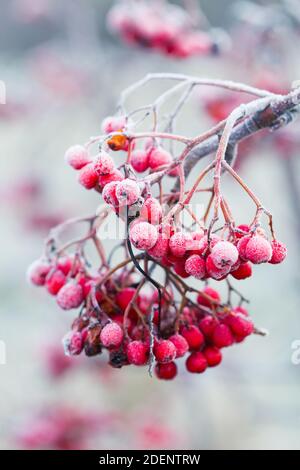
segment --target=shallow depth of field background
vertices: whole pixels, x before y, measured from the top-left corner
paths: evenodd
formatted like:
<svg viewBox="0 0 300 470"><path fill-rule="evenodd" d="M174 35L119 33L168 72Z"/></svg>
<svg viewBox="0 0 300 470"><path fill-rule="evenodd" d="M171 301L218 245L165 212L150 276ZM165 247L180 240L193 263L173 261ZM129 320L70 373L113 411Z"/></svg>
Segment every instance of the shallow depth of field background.
<svg viewBox="0 0 300 470"><path fill-rule="evenodd" d="M292 343L300 337L299 309L299 222L294 204L296 196L292 189L291 174L300 173L295 154L292 173L288 171L288 164L268 143L258 147L243 160L241 174L273 213L278 235L289 247L289 257L282 266L259 266L251 279L240 284L242 292L251 299L250 311L257 325L267 328L270 334L267 338L255 336L225 351L223 365L200 376L185 373L183 366L177 379L169 383L149 378L145 369L131 368L108 370L103 360L74 359L75 364L58 378L53 378L49 370L51 354L61 355L60 342L74 315L60 311L52 298L43 291L28 286L25 279L26 266L41 253L43 240L50 226L68 217L93 213L99 202L99 195L84 190L78 185L73 171L65 165L63 157L66 148L75 143L82 143L99 132L102 118L114 112L114 105L122 89L149 72L172 71L206 77L219 77L248 82L249 76L238 63L234 66L220 58L193 58L179 61L144 50L130 48L108 34L105 27L104 16L112 2L101 0L30 1L15 0L1 3L0 24L0 77L7 85L7 105L0 105L0 203L1 219L0 242L1 275L0 280L0 339L6 343L6 365L0 365L0 448L22 448L20 437L40 413L80 412L103 415L103 425L87 436L86 446L92 448L183 448L190 449L299 448L300 403L299 392L300 365L292 364ZM211 125L201 109L201 97L196 93L181 130L187 134L195 135ZM233 21L229 1L206 0L201 3L212 24L226 28ZM241 224L250 220L253 213L232 181L223 183ZM291 50L291 60L282 67L283 79L289 83L300 77L300 57ZM29 17L21 7L27 4L45 4L45 16ZM292 125L295 132L300 132L299 122Z"/></svg>

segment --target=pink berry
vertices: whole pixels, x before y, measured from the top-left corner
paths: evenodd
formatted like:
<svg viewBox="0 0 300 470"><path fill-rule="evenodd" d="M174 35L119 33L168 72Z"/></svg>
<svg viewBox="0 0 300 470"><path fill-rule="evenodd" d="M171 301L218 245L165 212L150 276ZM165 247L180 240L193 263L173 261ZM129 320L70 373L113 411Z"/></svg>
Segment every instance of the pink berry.
<svg viewBox="0 0 300 470"><path fill-rule="evenodd" d="M108 184L115 181L118 182L124 180L124 176L122 174L119 170L115 168L112 172L112 173L105 175L99 177L99 181L98 182L101 189L102 187L102 189Z"/></svg>
<svg viewBox="0 0 300 470"><path fill-rule="evenodd" d="M169 246L169 240L165 235L164 233L158 233L158 237L156 242L154 246L149 250L148 251L149 255L155 258L161 258L165 256L167 254Z"/></svg>
<svg viewBox="0 0 300 470"><path fill-rule="evenodd" d="M188 243L192 243L192 239L191 235L183 232L176 232L175 234L171 236L169 244L169 246L171 253L177 257L183 257L186 252Z"/></svg>
<svg viewBox="0 0 300 470"><path fill-rule="evenodd" d="M28 267L27 274L27 278L29 282L36 286L44 286L45 284L46 278L49 272L50 272L51 266L47 260L39 259L35 261Z"/></svg>
<svg viewBox="0 0 300 470"><path fill-rule="evenodd" d="M82 333L78 331L71 331L66 334L62 340L63 345L64 349L65 355L69 356L78 355L82 352L84 344L83 341Z"/></svg>
<svg viewBox="0 0 300 470"><path fill-rule="evenodd" d="M203 353L207 361L209 367L214 367L220 364L222 360L222 352L217 347L211 346L207 346L203 351Z"/></svg>
<svg viewBox="0 0 300 470"><path fill-rule="evenodd" d="M212 335L212 341L214 345L215 346L219 348L227 347L233 344L234 340L232 333L228 326L220 323L215 328Z"/></svg>
<svg viewBox="0 0 300 470"><path fill-rule="evenodd" d="M148 348L146 344L141 341L131 341L127 346L126 351L128 362L137 366L143 365L147 363L148 357Z"/></svg>
<svg viewBox="0 0 300 470"><path fill-rule="evenodd" d="M51 295L57 295L60 290L64 285L66 281L66 276L60 270L56 270L54 271L49 273L49 274L46 279L46 283L45 284L48 291Z"/></svg>
<svg viewBox="0 0 300 470"><path fill-rule="evenodd" d="M218 323L217 319L210 315L206 315L205 317L200 320L199 325L200 329L205 337L208 339L210 339L213 333L215 328Z"/></svg>
<svg viewBox="0 0 300 470"><path fill-rule="evenodd" d="M176 349L176 358L179 358L184 356L188 350L189 349L189 345L186 339L181 335L177 333L169 338L169 339L174 345Z"/></svg>
<svg viewBox="0 0 300 470"><path fill-rule="evenodd" d="M127 287L118 292L116 296L116 302L122 311L126 311L125 310L133 298L136 292L136 290L135 288Z"/></svg>
<svg viewBox="0 0 300 470"><path fill-rule="evenodd" d="M207 361L203 353L199 352L194 352L187 358L186 363L186 367L189 372L194 373L203 373L206 369L208 365Z"/></svg>
<svg viewBox="0 0 300 470"><path fill-rule="evenodd" d="M287 249L285 245L281 242L276 240L273 240L271 244L272 248L272 256L270 260L269 259L269 263L274 264L278 264L282 262L283 262L286 257L287 253Z"/></svg>
<svg viewBox="0 0 300 470"><path fill-rule="evenodd" d="M97 175L100 176L111 174L115 168L113 160L109 154L105 152L101 152L96 158L94 162L94 168Z"/></svg>
<svg viewBox="0 0 300 470"><path fill-rule="evenodd" d="M214 302L215 300L218 304L221 300L221 298L218 292L214 289L208 286L203 289L203 295L201 292L198 294L197 301L199 304L204 306L210 308L212 307L213 303L208 297L210 297Z"/></svg>
<svg viewBox="0 0 300 470"><path fill-rule="evenodd" d="M126 117L124 116L109 116L103 120L102 125L102 131L106 134L119 131L125 128L126 124Z"/></svg>
<svg viewBox="0 0 300 470"><path fill-rule="evenodd" d="M204 342L204 337L201 331L196 327L197 326L191 325L187 327L183 327L181 331L181 335L185 338L189 346L190 351L191 350L197 350L201 347Z"/></svg>
<svg viewBox="0 0 300 470"><path fill-rule="evenodd" d="M237 226L237 231L235 233L236 238L239 239L243 237L246 234L250 232L250 228L249 225L244 224L240 224L242 225ZM242 233L240 232L244 232L244 234Z"/></svg>
<svg viewBox="0 0 300 470"><path fill-rule="evenodd" d="M118 207L119 206L119 202L116 196L116 188L118 184L118 182L114 181L113 182L106 184L102 192L102 196L104 201L108 204L114 207Z"/></svg>
<svg viewBox="0 0 300 470"><path fill-rule="evenodd" d="M246 253L246 249L247 245L250 240L251 236L247 235L239 239L237 246L240 258L245 261L247 261Z"/></svg>
<svg viewBox="0 0 300 470"><path fill-rule="evenodd" d="M134 170L139 173L143 173L145 171L149 168L149 153L144 150L134 150L131 154L130 162Z"/></svg>
<svg viewBox="0 0 300 470"><path fill-rule="evenodd" d="M118 183L118 184L116 188L116 196L118 200L120 205L131 205L137 202L141 194L141 191L139 185L134 181L128 178Z"/></svg>
<svg viewBox="0 0 300 470"><path fill-rule="evenodd" d="M165 380L172 380L177 374L177 367L175 363L174 362L171 362L167 363L160 363L156 364L155 369L156 376L160 379Z"/></svg>
<svg viewBox="0 0 300 470"><path fill-rule="evenodd" d="M160 223L162 216L162 208L160 204L157 199L152 197L148 197L145 201L141 209L140 213L140 217L145 220L155 225Z"/></svg>
<svg viewBox="0 0 300 470"><path fill-rule="evenodd" d="M154 170L155 169L162 166L170 164L173 160L171 154L165 150L161 147L154 147L150 153L149 156L149 167Z"/></svg>
<svg viewBox="0 0 300 470"><path fill-rule="evenodd" d="M130 239L133 245L137 248L141 250L150 250L156 243L158 239L158 232L155 226L150 224L147 222L138 222L130 228Z"/></svg>
<svg viewBox="0 0 300 470"><path fill-rule="evenodd" d="M84 299L83 292L81 285L72 283L66 283L60 290L57 296L57 303L62 309L67 310L78 308L82 303Z"/></svg>
<svg viewBox="0 0 300 470"><path fill-rule="evenodd" d="M245 251L246 259L250 261L255 264L259 264L264 263L270 261L272 254L272 248L269 242L265 238L261 236L256 235L251 238L247 244Z"/></svg>
<svg viewBox="0 0 300 470"><path fill-rule="evenodd" d="M87 149L83 146L79 145L76 145L71 147L66 151L65 155L65 159L70 166L76 170L79 170L91 162Z"/></svg>
<svg viewBox="0 0 300 470"><path fill-rule="evenodd" d="M191 275L197 279L202 279L206 276L205 260L198 255L194 255L190 256L185 262L185 269L187 273Z"/></svg>
<svg viewBox="0 0 300 470"><path fill-rule="evenodd" d="M239 337L240 338L244 338L249 335L253 333L254 329L254 327L253 323L250 318L243 315L239 315L229 314L227 318L226 319L226 323L230 328L232 332L234 335Z"/></svg>
<svg viewBox="0 0 300 470"><path fill-rule="evenodd" d="M238 259L239 254L237 248L231 243L227 241L219 241L211 250L211 258L214 264L217 268L221 269L225 267L230 266L230 267L234 265Z"/></svg>
<svg viewBox="0 0 300 470"><path fill-rule="evenodd" d="M240 280L242 280L251 277L252 273L252 267L249 261L245 263L241 263L239 267L235 270L231 272L231 274L235 279Z"/></svg>
<svg viewBox="0 0 300 470"><path fill-rule="evenodd" d="M166 363L170 362L174 360L176 356L176 348L175 346L171 341L167 340L161 340L155 345L154 349L154 353L156 360L160 363Z"/></svg>
<svg viewBox="0 0 300 470"><path fill-rule="evenodd" d="M212 255L209 255L206 260L206 271L209 277L210 277L216 280L222 280L230 271L230 266L225 266L222 268L218 268L214 263L212 257Z"/></svg>
<svg viewBox="0 0 300 470"><path fill-rule="evenodd" d="M120 346L123 340L123 331L121 327L116 323L112 322L105 325L100 334L100 340L103 346L107 348L116 348Z"/></svg>
<svg viewBox="0 0 300 470"><path fill-rule="evenodd" d="M82 168L79 173L78 180L80 184L88 190L92 189L93 188L97 185L98 180L98 176L95 170L94 165L95 164L91 163Z"/></svg>

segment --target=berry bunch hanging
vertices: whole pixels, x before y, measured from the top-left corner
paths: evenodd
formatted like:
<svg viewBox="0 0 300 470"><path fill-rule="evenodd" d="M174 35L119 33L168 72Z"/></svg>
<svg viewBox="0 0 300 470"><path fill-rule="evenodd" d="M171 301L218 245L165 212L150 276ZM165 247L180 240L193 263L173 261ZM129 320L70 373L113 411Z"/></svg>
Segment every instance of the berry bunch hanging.
<svg viewBox="0 0 300 470"><path fill-rule="evenodd" d="M168 380L176 377L179 359L183 358L187 372L200 373L221 363L224 348L240 343L252 334L265 334L255 327L244 304L247 300L231 283L252 277L253 266L261 264L278 264L285 260L287 252L285 245L275 237L272 217L254 193L226 161L228 143L235 139L235 143L249 135L249 122L255 116L258 131L263 127L275 129L284 122L285 113L293 111L300 99L299 89L284 96L277 95L241 84L217 80L205 80L179 75L161 74L147 77L123 92L116 115L106 118L102 125L103 134L92 138L84 145L75 145L66 151L66 161L77 173L79 183L88 190L95 189L102 203L95 215L71 220L59 225L50 232L42 257L31 265L28 271L29 280L36 286L43 286L56 300L61 309L79 311L63 341L66 354L77 355L83 352L89 357L107 352L109 364L117 368L130 365L148 367L151 374L153 369L158 378ZM187 138L174 132L174 121L195 86L209 85L255 95L256 99L237 107L223 122L194 138ZM161 77L180 82L183 94L167 124L168 132L164 129L166 117L160 119L160 105L179 91L178 83L158 98L154 104L128 112L125 106L127 97L148 82ZM237 224L221 187L221 181L226 174L232 177L253 202L256 209L252 217L244 214L244 224ZM109 214L114 214L115 221L124 224L125 234L108 255L101 239L101 227L106 221ZM87 224L88 230L82 237L62 244L60 236L65 229L78 224ZM198 174L192 184L188 183L190 171L201 158L215 151L215 157ZM194 209L191 202L196 194L209 195L207 206L203 214ZM209 285L210 281L225 282L228 289L228 296L223 300L218 290ZM149 130L138 132L138 126L150 113L154 117L154 126ZM86 247L91 242L94 246L100 261L87 259ZM165 144L174 141L184 146L179 154ZM118 264L112 263L117 249L123 255ZM202 188L201 183L211 175L213 184ZM193 222L187 226L183 216L186 212ZM265 216L268 221L268 227L261 226ZM91 151L97 145L96 155Z"/></svg>

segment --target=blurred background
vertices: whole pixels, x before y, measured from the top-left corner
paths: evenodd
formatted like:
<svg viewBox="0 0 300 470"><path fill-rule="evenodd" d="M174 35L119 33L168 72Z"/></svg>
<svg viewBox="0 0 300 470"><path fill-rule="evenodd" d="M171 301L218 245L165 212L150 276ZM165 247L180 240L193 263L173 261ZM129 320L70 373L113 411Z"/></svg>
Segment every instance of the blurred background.
<svg viewBox="0 0 300 470"><path fill-rule="evenodd" d="M244 295L251 299L250 311L256 324L269 330L269 337L252 336L245 343L225 350L223 365L201 376L186 374L183 366L178 378L168 383L149 378L145 370L137 368L110 369L102 360L82 357L69 359L63 355L61 339L72 321L72 313L59 311L54 300L42 292L27 285L25 278L26 267L41 254L43 240L52 226L67 218L92 213L99 203L97 193L90 194L79 186L73 173L65 164L63 156L69 145L86 142L90 136L99 134L102 118L115 112L115 105L121 90L149 72L171 71L204 77L223 78L246 82L279 92L289 89L300 76L300 10L298 1L219 2L215 0L175 2L187 11L198 3L202 11L200 27L217 41L210 52L183 57L177 57L125 41L107 28L106 16L114 2L102 0L12 0L1 4L0 27L0 80L6 84L6 104L0 104L0 203L1 219L0 338L6 348L6 363L0 366L0 447L4 449L30 448L165 449L299 449L300 402L299 395L300 366L292 357L300 337L299 310L299 254L300 218L299 181L300 121L274 134L263 134L241 145L236 163L241 174L273 213L278 237L288 245L289 255L284 265L259 267L252 278L241 285ZM181 133L192 136L204 130L230 110L241 99L209 89L194 94L181 125ZM224 185L241 224L249 213L237 187L229 180ZM142 99L148 102L148 87Z"/></svg>

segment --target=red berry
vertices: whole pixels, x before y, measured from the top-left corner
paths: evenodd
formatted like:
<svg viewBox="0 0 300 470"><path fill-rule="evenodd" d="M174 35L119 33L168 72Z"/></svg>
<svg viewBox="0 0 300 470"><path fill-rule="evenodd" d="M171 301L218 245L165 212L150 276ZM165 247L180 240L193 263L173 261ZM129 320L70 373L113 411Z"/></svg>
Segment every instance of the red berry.
<svg viewBox="0 0 300 470"><path fill-rule="evenodd" d="M126 308L133 298L136 292L136 289L134 288L128 287L121 290L121 291L117 293L116 298L116 302L122 311L124 311L127 309Z"/></svg>
<svg viewBox="0 0 300 470"><path fill-rule="evenodd" d="M247 261L248 260L255 264L259 264L270 261L272 254L272 248L269 242L263 237L258 235L254 235L256 236L251 237L246 246L245 253Z"/></svg>
<svg viewBox="0 0 300 470"><path fill-rule="evenodd" d="M238 337L243 338L252 334L254 330L254 326L252 322L248 316L248 318L243 315L239 315L229 314L226 320L227 325L229 326L233 334Z"/></svg>
<svg viewBox="0 0 300 470"><path fill-rule="evenodd" d="M145 171L149 168L149 153L143 150L136 150L131 153L131 155L130 162L133 168L136 172L141 173Z"/></svg>
<svg viewBox="0 0 300 470"><path fill-rule="evenodd" d="M217 319L210 315L206 315L199 323L199 325L200 329L206 338L210 339L216 326L218 323Z"/></svg>
<svg viewBox="0 0 300 470"><path fill-rule="evenodd" d="M141 250L150 250L156 243L158 239L158 232L156 226L152 225L147 222L139 222L135 224L130 228L130 239L133 245L137 248Z"/></svg>
<svg viewBox="0 0 300 470"><path fill-rule="evenodd" d="M107 134L119 131L125 128L126 124L126 117L124 116L108 116L103 120L102 125L102 131Z"/></svg>
<svg viewBox="0 0 300 470"><path fill-rule="evenodd" d="M81 285L70 282L64 285L59 291L57 297L57 303L62 309L67 310L78 308L82 303L84 299L83 290Z"/></svg>
<svg viewBox="0 0 300 470"><path fill-rule="evenodd" d="M155 369L156 376L160 379L167 380L172 380L177 374L177 367L175 363L174 362L171 362L167 363L160 363L156 364Z"/></svg>
<svg viewBox="0 0 300 470"><path fill-rule="evenodd" d="M100 176L98 182L99 186L103 189L106 185L114 181L118 182L123 180L124 178L124 177L121 172L117 169L114 169L111 174Z"/></svg>
<svg viewBox="0 0 300 470"><path fill-rule="evenodd" d="M244 315L244 316L248 317L249 315L248 311L243 307L242 306L238 306L234 308L233 307L233 312Z"/></svg>
<svg viewBox="0 0 300 470"><path fill-rule="evenodd" d="M181 335L185 338L189 346L190 351L191 350L197 350L203 345L204 341L204 337L202 333L199 329L199 328L193 325L191 325L187 327L183 327L181 331Z"/></svg>
<svg viewBox="0 0 300 470"><path fill-rule="evenodd" d="M186 367L189 372L194 373L203 373L206 369L208 365L206 358L203 353L199 352L194 352L187 358L186 363Z"/></svg>
<svg viewBox="0 0 300 470"><path fill-rule="evenodd" d="M208 286L203 289L202 294L201 292L198 294L197 301L200 305L202 305L206 307L212 307L213 303L206 297L208 296L212 298L212 299L218 302L222 301L221 300L221 298L218 292L214 289Z"/></svg>
<svg viewBox="0 0 300 470"><path fill-rule="evenodd" d="M287 249L285 245L283 243L276 240L273 240L271 244L272 248L272 256L270 260L269 259L269 263L274 264L278 264L282 262L283 262L286 257L287 253Z"/></svg>
<svg viewBox="0 0 300 470"><path fill-rule="evenodd" d="M154 257L155 258L161 258L165 256L167 254L169 246L169 240L165 235L164 233L158 233L158 236L157 241L153 247L149 250L148 251L149 255Z"/></svg>
<svg viewBox="0 0 300 470"><path fill-rule="evenodd" d="M65 354L68 356L78 355L82 352L84 344L83 339L82 333L78 331L71 331L66 334L62 340L63 345Z"/></svg>
<svg viewBox="0 0 300 470"><path fill-rule="evenodd" d="M240 224L242 225L237 226L237 230L239 230L235 232L235 236L237 240L238 239L242 238L245 234L250 232L250 228L249 226L245 224ZM244 232L244 234L239 232L239 231Z"/></svg>
<svg viewBox="0 0 300 470"><path fill-rule="evenodd" d="M83 146L79 145L76 145L71 147L66 151L65 155L65 159L70 166L76 170L79 170L91 162L87 149Z"/></svg>
<svg viewBox="0 0 300 470"><path fill-rule="evenodd" d="M175 262L173 268L176 274L183 278L187 278L191 275L185 270L185 260L183 259L184 260L179 260Z"/></svg>
<svg viewBox="0 0 300 470"><path fill-rule="evenodd" d="M128 178L118 183L118 184L116 188L116 196L119 202L119 205L131 205L137 202L141 194L141 191L139 186L137 182Z"/></svg>
<svg viewBox="0 0 300 470"><path fill-rule="evenodd" d="M240 280L242 280L251 277L252 273L252 267L249 261L245 263L241 263L239 267L235 270L231 272L231 274L235 279Z"/></svg>
<svg viewBox="0 0 300 470"><path fill-rule="evenodd" d="M209 367L214 367L220 364L222 360L222 354L220 350L216 347L212 346L207 346L203 351L203 353L207 361Z"/></svg>
<svg viewBox="0 0 300 470"><path fill-rule="evenodd" d="M171 154L165 150L161 147L155 147L150 151L149 158L149 166L151 169L155 169L162 166L170 164L173 160Z"/></svg>
<svg viewBox="0 0 300 470"><path fill-rule="evenodd" d="M87 189L89 190L93 188L97 185L98 180L98 176L95 170L94 165L95 164L91 163L82 168L79 173L78 179L79 183Z"/></svg>
<svg viewBox="0 0 300 470"><path fill-rule="evenodd" d="M128 362L137 366L143 365L147 363L148 357L148 348L146 344L141 341L133 341L129 343L128 344L126 350Z"/></svg>
<svg viewBox="0 0 300 470"><path fill-rule="evenodd" d="M51 295L57 295L60 290L64 285L66 280L66 276L59 270L55 270L54 272L50 272L46 279L46 287L48 291Z"/></svg>
<svg viewBox="0 0 300 470"><path fill-rule="evenodd" d="M212 257L212 255L209 255L206 260L206 271L208 276L216 280L222 280L230 271L230 266L225 266L222 268L218 268L214 263Z"/></svg>
<svg viewBox="0 0 300 470"><path fill-rule="evenodd" d="M140 217L145 220L155 225L160 223L162 216L162 208L158 200L152 197L148 197L145 201L141 209L140 213Z"/></svg>
<svg viewBox="0 0 300 470"><path fill-rule="evenodd" d="M223 324L218 324L215 328L212 335L212 341L214 345L215 346L219 348L227 347L233 344L234 340L233 336L230 329L227 325Z"/></svg>
<svg viewBox="0 0 300 470"><path fill-rule="evenodd" d="M189 345L186 339L181 335L177 333L169 338L169 339L174 345L176 349L176 358L179 358L184 356L188 350L189 349Z"/></svg>
<svg viewBox="0 0 300 470"><path fill-rule="evenodd" d="M175 346L171 341L167 340L160 340L154 347L154 354L156 358L156 360L160 363L166 363L170 362L174 360L176 356L176 348Z"/></svg>
<svg viewBox="0 0 300 470"><path fill-rule="evenodd" d="M107 348L116 348L120 346L123 340L123 331L121 327L116 323L112 322L105 325L100 334L100 340L103 346Z"/></svg>
<svg viewBox="0 0 300 470"><path fill-rule="evenodd" d="M27 277L28 281L36 286L42 286L45 284L46 278L49 272L50 272L51 266L47 260L39 259L35 261L28 267L27 272Z"/></svg>
<svg viewBox="0 0 300 470"><path fill-rule="evenodd" d="M116 196L116 188L118 184L118 182L114 181L105 185L105 186L102 192L102 196L104 201L108 204L114 207L118 207L119 206L119 202Z"/></svg>
<svg viewBox="0 0 300 470"><path fill-rule="evenodd" d="M100 176L110 174L112 173L115 167L114 165L114 161L113 160L109 154L105 152L101 152L97 157L94 163L94 168L97 175Z"/></svg>
<svg viewBox="0 0 300 470"><path fill-rule="evenodd" d="M219 241L211 250L211 258L214 264L217 268L222 269L225 267L230 266L230 267L234 265L238 259L239 254L237 249L232 243L225 241Z"/></svg>
<svg viewBox="0 0 300 470"><path fill-rule="evenodd" d="M238 241L237 248L239 252L239 255L242 260L247 261L246 252L246 248L251 236L246 235L248 236L244 236Z"/></svg>
<svg viewBox="0 0 300 470"><path fill-rule="evenodd" d="M171 236L169 244L169 246L171 253L177 257L183 257L186 252L188 243L190 243L193 241L191 235L188 234L183 232L176 232L175 234Z"/></svg>
<svg viewBox="0 0 300 470"><path fill-rule="evenodd" d="M190 256L185 262L185 271L197 279L202 279L205 277L206 273L206 267L205 260L198 255L194 255Z"/></svg>

